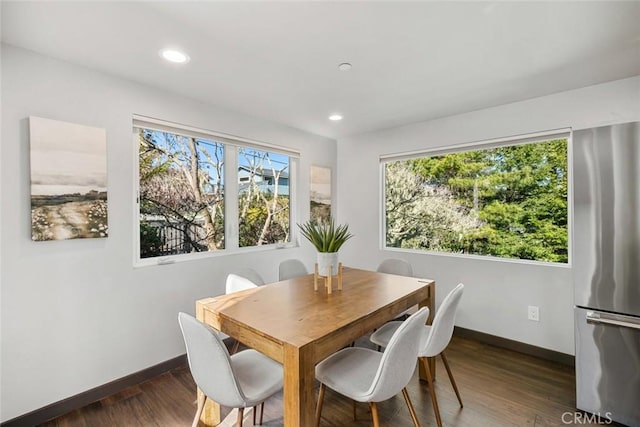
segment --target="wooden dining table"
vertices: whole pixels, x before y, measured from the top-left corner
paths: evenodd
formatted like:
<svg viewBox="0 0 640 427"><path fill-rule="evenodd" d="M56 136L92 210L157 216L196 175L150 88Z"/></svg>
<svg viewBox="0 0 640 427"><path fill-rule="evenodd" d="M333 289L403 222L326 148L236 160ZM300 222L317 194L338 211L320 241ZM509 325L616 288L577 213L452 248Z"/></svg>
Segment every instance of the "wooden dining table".
<svg viewBox="0 0 640 427"><path fill-rule="evenodd" d="M262 353L283 365L284 372L283 401L283 422L286 427L307 427L314 424L315 396L315 364L393 318L416 304L430 308L429 324L432 320L435 297L435 284L434 280L407 277L345 267L342 274L342 290L338 290L335 280L332 294L328 294L323 286L314 292L314 274L303 276L225 295L197 300L196 305L196 317L201 321L237 339L245 345ZM208 398L199 425L213 426L220 423L220 406ZM199 390L197 399L205 399ZM421 379L426 377L421 369Z"/></svg>

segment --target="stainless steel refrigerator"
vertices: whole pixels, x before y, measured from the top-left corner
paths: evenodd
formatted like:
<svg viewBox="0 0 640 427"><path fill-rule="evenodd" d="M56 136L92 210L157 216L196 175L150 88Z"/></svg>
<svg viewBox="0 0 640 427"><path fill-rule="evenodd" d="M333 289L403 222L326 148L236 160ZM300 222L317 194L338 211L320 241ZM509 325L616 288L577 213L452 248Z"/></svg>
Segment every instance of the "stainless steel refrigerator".
<svg viewBox="0 0 640 427"><path fill-rule="evenodd" d="M573 277L575 294L576 386L577 408L599 416L602 423L612 420L634 427L640 426L640 122L616 125L573 132L573 190L574 194L573 215Z"/></svg>

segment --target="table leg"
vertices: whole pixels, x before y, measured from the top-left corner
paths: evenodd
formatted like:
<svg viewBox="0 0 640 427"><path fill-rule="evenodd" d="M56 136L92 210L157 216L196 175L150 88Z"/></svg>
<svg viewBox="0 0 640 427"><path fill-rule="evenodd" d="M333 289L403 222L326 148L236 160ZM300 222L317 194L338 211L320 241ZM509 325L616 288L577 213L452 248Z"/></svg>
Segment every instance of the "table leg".
<svg viewBox="0 0 640 427"><path fill-rule="evenodd" d="M306 427L314 425L315 417L315 395L314 391L315 383L315 365L313 357L313 348L309 346L300 348L285 344L284 351L284 382L283 399L284 413L283 415L285 427Z"/></svg>
<svg viewBox="0 0 640 427"><path fill-rule="evenodd" d="M419 307L423 307L425 306L429 307L429 315L427 320L427 324L432 324L435 313L435 303L436 299L435 294L435 282L430 286L429 299L424 301L420 302ZM436 370L435 357L431 357L427 359L432 373L433 381L436 377ZM420 380L428 381L427 373L422 364L418 363L419 372L419 376Z"/></svg>
<svg viewBox="0 0 640 427"><path fill-rule="evenodd" d="M198 426L216 426L221 423L220 414L220 405L216 402L211 399L206 399L203 410L198 423ZM198 387L197 391L197 395L198 403L205 398L204 394Z"/></svg>

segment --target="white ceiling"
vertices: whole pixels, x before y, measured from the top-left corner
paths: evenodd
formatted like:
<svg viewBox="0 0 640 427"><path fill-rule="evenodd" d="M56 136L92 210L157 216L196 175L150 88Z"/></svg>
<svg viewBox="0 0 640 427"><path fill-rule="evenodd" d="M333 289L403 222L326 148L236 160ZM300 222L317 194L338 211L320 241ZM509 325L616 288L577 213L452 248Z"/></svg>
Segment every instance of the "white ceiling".
<svg viewBox="0 0 640 427"><path fill-rule="evenodd" d="M191 2L177 1L155 2L20 2L2 1L2 38L4 42L191 97L218 106L334 138L475 110L640 74L640 2L399 2L337 2ZM191 56L191 62L181 66L164 62L157 53L161 48L171 45L181 47ZM338 64L345 61L354 64L350 72L337 71ZM344 116L343 122L329 122L328 115L337 111Z"/></svg>

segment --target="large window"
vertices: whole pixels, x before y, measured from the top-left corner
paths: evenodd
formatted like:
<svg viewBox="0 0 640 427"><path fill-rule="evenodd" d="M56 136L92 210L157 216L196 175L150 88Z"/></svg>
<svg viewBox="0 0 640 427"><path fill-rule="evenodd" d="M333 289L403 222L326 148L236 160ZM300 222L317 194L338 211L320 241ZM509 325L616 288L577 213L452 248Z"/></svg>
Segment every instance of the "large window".
<svg viewBox="0 0 640 427"><path fill-rule="evenodd" d="M420 157L383 159L384 189L385 247L490 256L562 263L568 263L568 247L567 138L563 136L536 142L501 145Z"/></svg>
<svg viewBox="0 0 640 427"><path fill-rule="evenodd" d="M271 147L245 141L176 128L135 122L134 133L138 149L139 258L163 257L213 251L232 251L257 246L285 244L291 241L290 233L292 189L291 185L293 156L285 150L280 151Z"/></svg>

